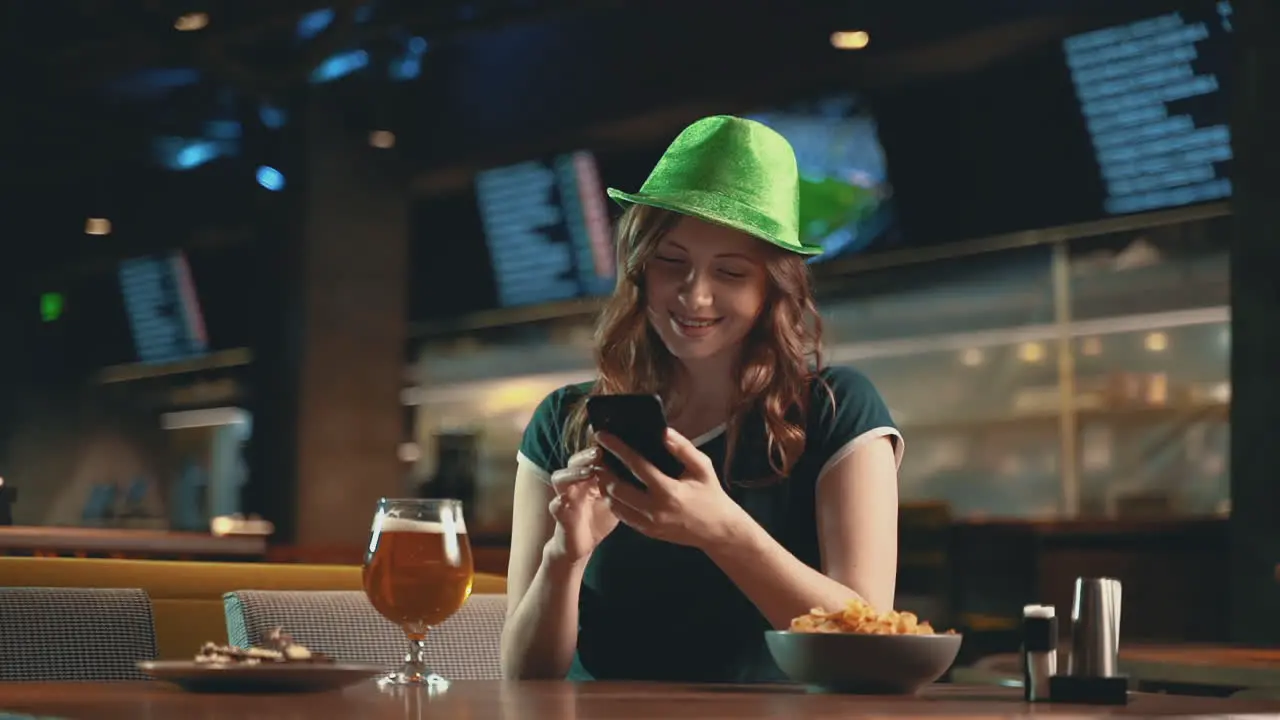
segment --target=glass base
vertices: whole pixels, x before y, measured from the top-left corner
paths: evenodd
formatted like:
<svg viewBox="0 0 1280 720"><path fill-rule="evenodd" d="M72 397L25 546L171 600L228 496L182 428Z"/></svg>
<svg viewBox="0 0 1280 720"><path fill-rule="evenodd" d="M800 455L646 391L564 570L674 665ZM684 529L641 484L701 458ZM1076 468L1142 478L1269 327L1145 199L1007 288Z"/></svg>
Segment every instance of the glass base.
<svg viewBox="0 0 1280 720"><path fill-rule="evenodd" d="M448 680L438 674L409 666L405 666L399 670L377 678L378 685L382 687L423 687L433 694L441 693L447 690L450 684Z"/></svg>

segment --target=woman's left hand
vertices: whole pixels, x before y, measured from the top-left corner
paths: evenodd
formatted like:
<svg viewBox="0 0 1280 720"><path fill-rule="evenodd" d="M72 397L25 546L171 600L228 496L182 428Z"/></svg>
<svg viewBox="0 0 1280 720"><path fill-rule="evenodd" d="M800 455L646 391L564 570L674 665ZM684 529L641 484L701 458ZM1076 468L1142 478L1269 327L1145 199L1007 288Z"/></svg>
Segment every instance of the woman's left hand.
<svg viewBox="0 0 1280 720"><path fill-rule="evenodd" d="M647 492L611 476L600 486L610 507L620 521L648 537L705 550L732 539L744 521L751 520L745 510L728 496L709 458L678 432L667 429L666 447L686 468L681 477L673 478L662 473L655 466L617 438L606 433L597 433L596 440L605 450L613 453L647 487Z"/></svg>

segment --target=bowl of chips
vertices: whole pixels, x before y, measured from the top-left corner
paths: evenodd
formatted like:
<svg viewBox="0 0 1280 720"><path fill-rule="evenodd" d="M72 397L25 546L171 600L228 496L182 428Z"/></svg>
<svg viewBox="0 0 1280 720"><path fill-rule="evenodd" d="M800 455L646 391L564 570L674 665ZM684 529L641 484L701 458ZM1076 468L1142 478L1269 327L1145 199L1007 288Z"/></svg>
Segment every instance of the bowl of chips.
<svg viewBox="0 0 1280 720"><path fill-rule="evenodd" d="M880 613L862 600L854 600L843 609L829 612L819 608L793 620L788 631L766 631L766 644L777 665L792 680L819 691L868 694L914 694L946 673L957 657L963 636L950 631L939 633L927 622L921 621L913 613L893 611Z"/></svg>

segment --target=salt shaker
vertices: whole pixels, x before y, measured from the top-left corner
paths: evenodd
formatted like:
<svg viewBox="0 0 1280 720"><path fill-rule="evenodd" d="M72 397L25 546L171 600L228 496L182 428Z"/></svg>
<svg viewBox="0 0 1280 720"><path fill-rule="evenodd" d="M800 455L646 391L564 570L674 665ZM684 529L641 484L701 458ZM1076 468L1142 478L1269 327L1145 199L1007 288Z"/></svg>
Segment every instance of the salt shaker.
<svg viewBox="0 0 1280 720"><path fill-rule="evenodd" d="M1054 701L1102 704L1126 704L1128 680L1118 672L1122 591L1120 582L1112 578L1080 578L1076 579L1071 618L1071 651L1068 661L1067 674L1055 676L1051 681L1051 696Z"/></svg>
<svg viewBox="0 0 1280 720"><path fill-rule="evenodd" d="M1028 702L1041 702L1051 699L1050 679L1057 673L1057 650L1058 626L1055 607L1051 605L1028 605L1023 608L1022 635L1024 699Z"/></svg>

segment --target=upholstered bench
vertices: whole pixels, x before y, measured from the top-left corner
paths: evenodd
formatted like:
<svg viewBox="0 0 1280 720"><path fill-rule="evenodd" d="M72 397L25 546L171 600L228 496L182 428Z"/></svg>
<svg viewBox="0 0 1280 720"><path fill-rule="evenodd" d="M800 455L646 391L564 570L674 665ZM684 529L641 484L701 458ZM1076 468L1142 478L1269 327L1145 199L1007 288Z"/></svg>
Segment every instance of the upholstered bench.
<svg viewBox="0 0 1280 720"><path fill-rule="evenodd" d="M151 602L146 593L139 589L110 589L47 587L0 587L0 681L106 681L147 679L136 667L137 662L156 659L156 645Z"/></svg>
<svg viewBox="0 0 1280 720"><path fill-rule="evenodd" d="M232 644L246 647L262 644L269 632L276 627L284 628L299 643L341 661L379 664L391 669L403 663L409 643L400 628L377 613L362 591L275 591L244 590L226 593L224 603L229 638ZM478 594L471 597L461 610L429 633L426 643L429 669L451 680L500 679L499 652L506 607L505 594Z"/></svg>
<svg viewBox="0 0 1280 720"><path fill-rule="evenodd" d="M315 565L284 563L179 562L173 561L54 558L0 557L0 582L7 586L106 588L139 588L151 597L159 659L191 659L204 641L227 642L223 595L231 591L244 588L279 591L300 590L341 590L358 591L362 589L362 568L357 565ZM473 587L476 594L503 594L506 588L505 577L477 573Z"/></svg>

